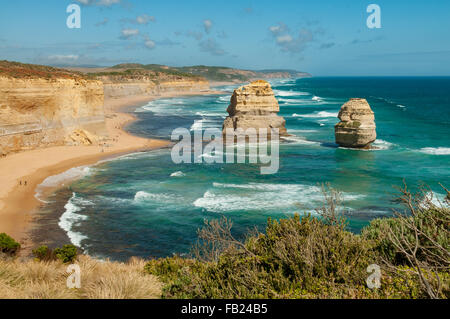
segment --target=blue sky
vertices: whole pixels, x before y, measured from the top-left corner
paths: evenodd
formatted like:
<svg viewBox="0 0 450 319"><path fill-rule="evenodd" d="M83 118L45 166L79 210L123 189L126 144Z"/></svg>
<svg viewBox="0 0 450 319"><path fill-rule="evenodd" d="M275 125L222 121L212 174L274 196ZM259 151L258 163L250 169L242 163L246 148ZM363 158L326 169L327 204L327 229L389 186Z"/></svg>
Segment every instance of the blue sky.
<svg viewBox="0 0 450 319"><path fill-rule="evenodd" d="M109 65L125 62L154 63L176 66L191 65L216 65L250 69L274 69L285 68L306 71L318 76L365 75L450 75L450 0L415 1L411 0L340 0L306 1L298 0L260 1L246 0L210 1L198 0L181 1L165 0L17 0L0 2L0 59L42 64ZM69 29L66 25L66 8L71 2L81 6L81 29ZM367 14L366 9L373 2L381 7L381 29L369 29L366 24Z"/></svg>

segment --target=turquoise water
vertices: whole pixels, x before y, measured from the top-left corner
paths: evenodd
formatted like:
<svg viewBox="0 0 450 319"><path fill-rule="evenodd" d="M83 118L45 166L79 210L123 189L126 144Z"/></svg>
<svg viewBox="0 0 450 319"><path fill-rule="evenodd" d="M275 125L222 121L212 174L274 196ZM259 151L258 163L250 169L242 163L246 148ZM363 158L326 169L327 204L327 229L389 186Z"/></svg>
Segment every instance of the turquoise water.
<svg viewBox="0 0 450 319"><path fill-rule="evenodd" d="M320 183L328 183L342 192L352 231L358 231L374 217L389 216L397 205L394 199L394 186L401 186L403 178L410 186L427 183L439 198L443 193L437 182L450 185L450 78L313 78L307 79L271 81L281 108L280 114L286 118L288 132L294 136L280 146L280 169L276 175L261 175L258 164L173 164L169 149L129 155L84 170L84 177L53 196L62 215L59 225L65 230L72 241L94 256L123 260L131 256L156 257L187 253L197 237L196 230L203 224L203 220L217 218L224 215L232 219L236 236L241 236L249 227L264 227L268 217L282 218L297 212L311 212L321 203ZM169 99L154 101L135 111L140 120L129 127L129 131L140 136L168 138L174 128L183 127L195 130L201 127L221 127L233 87L222 87L224 94L220 95ZM379 149L367 151L338 148L334 143L334 127L340 106L352 97L366 98L375 112L378 136L375 145Z"/></svg>

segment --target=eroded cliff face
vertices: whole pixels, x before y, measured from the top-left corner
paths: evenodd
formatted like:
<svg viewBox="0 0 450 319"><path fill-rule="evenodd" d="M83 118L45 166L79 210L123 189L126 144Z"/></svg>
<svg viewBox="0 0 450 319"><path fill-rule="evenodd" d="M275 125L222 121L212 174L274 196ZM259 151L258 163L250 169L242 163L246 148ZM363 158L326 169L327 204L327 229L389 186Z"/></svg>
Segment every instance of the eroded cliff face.
<svg viewBox="0 0 450 319"><path fill-rule="evenodd" d="M104 84L104 90L105 98L119 98L132 95L158 95L169 92L176 92L181 94L184 92L188 93L193 92L205 91L209 90L209 81L198 79L158 80L158 81L149 78L133 79L121 78L101 77L99 78Z"/></svg>
<svg viewBox="0 0 450 319"><path fill-rule="evenodd" d="M237 130L241 129L245 131L250 128L254 128L258 132L260 128L266 128L270 134L271 129L279 129L279 135L287 135L284 118L277 115L280 109L271 87L267 81L262 80L258 80L235 90L231 98L230 104L227 110L229 116L224 120L223 128L224 134L229 129Z"/></svg>
<svg viewBox="0 0 450 319"><path fill-rule="evenodd" d="M104 123L105 118L104 109L103 82L87 80L79 78L59 78L55 79L35 78L17 78L5 76L0 76L0 155L40 147L59 145L82 144L88 143L84 135L89 135L93 143L99 140L96 136L101 136L106 134Z"/></svg>

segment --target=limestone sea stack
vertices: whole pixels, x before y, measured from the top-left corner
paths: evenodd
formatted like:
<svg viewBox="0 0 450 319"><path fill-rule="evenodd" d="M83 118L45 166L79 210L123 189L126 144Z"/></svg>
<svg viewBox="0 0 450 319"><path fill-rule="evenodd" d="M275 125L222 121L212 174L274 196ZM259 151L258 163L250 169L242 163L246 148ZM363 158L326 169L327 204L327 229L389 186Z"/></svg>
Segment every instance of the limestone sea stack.
<svg viewBox="0 0 450 319"><path fill-rule="evenodd" d="M344 147L355 148L370 148L372 142L376 141L376 129L374 113L371 109L366 99L356 98L352 98L341 107L338 117L341 121L335 126L335 136L337 144Z"/></svg>
<svg viewBox="0 0 450 319"><path fill-rule="evenodd" d="M226 134L226 130L231 128L235 131L240 128L245 131L250 128L254 128L258 132L260 128L266 128L270 134L272 129L278 129L281 136L287 135L284 118L277 115L280 109L271 87L267 81L262 80L258 80L236 89L233 94L229 105L227 111L230 115L224 120L223 131Z"/></svg>

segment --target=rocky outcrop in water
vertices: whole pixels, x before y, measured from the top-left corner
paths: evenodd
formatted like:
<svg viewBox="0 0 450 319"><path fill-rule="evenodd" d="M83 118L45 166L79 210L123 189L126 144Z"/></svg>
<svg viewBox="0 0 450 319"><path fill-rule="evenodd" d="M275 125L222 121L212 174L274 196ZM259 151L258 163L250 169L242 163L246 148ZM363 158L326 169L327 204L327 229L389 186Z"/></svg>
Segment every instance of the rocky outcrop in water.
<svg viewBox="0 0 450 319"><path fill-rule="evenodd" d="M374 113L365 99L356 98L352 98L341 107L338 117L341 121L335 126L335 133L336 143L341 146L353 148L370 148L372 142L376 141L376 129Z"/></svg>
<svg viewBox="0 0 450 319"><path fill-rule="evenodd" d="M284 118L277 115L280 109L271 87L267 81L262 80L258 80L235 90L231 98L230 104L227 110L229 115L225 120L223 126L224 134L228 128L235 130L241 129L246 130L250 128L258 129L263 128L267 128L269 132L272 129L279 129L280 136L287 135Z"/></svg>

